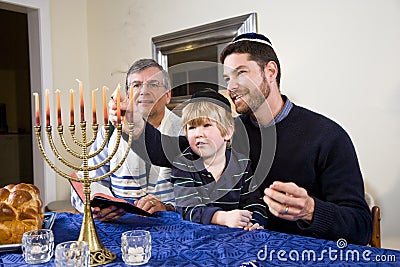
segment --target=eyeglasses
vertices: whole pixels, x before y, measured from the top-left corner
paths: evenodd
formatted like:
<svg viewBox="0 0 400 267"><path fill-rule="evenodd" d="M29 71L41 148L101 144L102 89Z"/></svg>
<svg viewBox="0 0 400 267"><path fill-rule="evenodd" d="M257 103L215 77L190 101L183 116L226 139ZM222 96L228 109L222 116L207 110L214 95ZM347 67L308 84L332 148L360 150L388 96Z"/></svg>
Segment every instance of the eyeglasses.
<svg viewBox="0 0 400 267"><path fill-rule="evenodd" d="M129 88L131 87L135 90L139 90L145 87L146 87L151 90L154 90L159 88L160 87L164 87L164 84L163 84L158 81L153 81L146 83L134 82L130 84Z"/></svg>

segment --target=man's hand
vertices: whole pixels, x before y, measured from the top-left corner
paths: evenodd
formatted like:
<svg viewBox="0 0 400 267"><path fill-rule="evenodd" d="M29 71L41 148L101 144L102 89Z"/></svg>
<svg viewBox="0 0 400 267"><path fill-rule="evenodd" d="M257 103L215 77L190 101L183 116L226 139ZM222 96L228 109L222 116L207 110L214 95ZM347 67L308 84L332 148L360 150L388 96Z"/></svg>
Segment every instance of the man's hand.
<svg viewBox="0 0 400 267"><path fill-rule="evenodd" d="M133 131L133 139L137 139L143 131L145 126L142 116L138 111L135 100L128 99L126 96L121 96L120 106L121 114L122 118L121 118L123 125L122 130L126 133L130 132L129 131L128 123L133 123L134 126ZM112 95L110 100L108 104L109 112L108 110L109 116L109 121L114 125L116 125L118 121L117 118L117 102L116 104L117 91L115 90Z"/></svg>
<svg viewBox="0 0 400 267"><path fill-rule="evenodd" d="M264 195L263 200L268 206L271 213L276 216L280 218L292 221L302 220L308 223L312 222L315 204L313 198L309 196L306 190L298 186L294 183L285 183L276 181L264 190Z"/></svg>
<svg viewBox="0 0 400 267"><path fill-rule="evenodd" d="M92 207L92 210L93 218L98 220L102 222L109 221L117 219L122 216L126 213L125 210L117 208L118 207L113 206L109 206L109 207L101 209L98 207Z"/></svg>
<svg viewBox="0 0 400 267"><path fill-rule="evenodd" d="M165 204L162 202L155 196L151 194L150 194L134 202L134 204L135 206L144 210L150 213L153 213L159 211L165 211L167 210Z"/></svg>
<svg viewBox="0 0 400 267"><path fill-rule="evenodd" d="M213 216L211 222L214 224L224 225L233 228L242 228L246 227L249 223L252 217L252 212L251 212L247 210L242 210L234 209L236 210L226 211L216 211Z"/></svg>

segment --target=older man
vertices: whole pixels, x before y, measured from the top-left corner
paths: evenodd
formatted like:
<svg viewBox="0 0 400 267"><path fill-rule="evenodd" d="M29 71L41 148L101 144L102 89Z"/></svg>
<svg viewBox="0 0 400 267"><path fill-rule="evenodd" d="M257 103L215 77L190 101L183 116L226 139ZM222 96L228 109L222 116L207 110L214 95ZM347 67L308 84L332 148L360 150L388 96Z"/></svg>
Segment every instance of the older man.
<svg viewBox="0 0 400 267"><path fill-rule="evenodd" d="M151 213L158 211L172 210L174 203L173 185L170 182L170 169L155 166L147 163L140 158L131 150L123 164L118 170L109 177L99 182L111 190L114 196L123 198L134 201L135 205ZM137 108L141 115L154 127L166 134L173 135L178 135L181 128L181 119L166 108L171 98L170 83L168 75L158 63L151 59L142 59L133 63L128 72L126 78L126 95L129 95L130 88L133 88L137 101ZM122 140L117 152L109 163L94 171L90 172L90 177L97 177L103 175L115 167L123 156L127 148L126 140ZM116 219L126 212L113 206L101 209L98 207L93 207L93 214L94 218L104 221ZM108 146L99 154L93 158L89 159L89 166L100 163L111 153L116 137L115 132L108 141ZM91 148L91 152L96 151L102 143L105 137L105 131L103 127L95 142ZM72 189L71 201L74 207L81 211L83 210L82 202ZM122 99L126 105L128 99Z"/></svg>

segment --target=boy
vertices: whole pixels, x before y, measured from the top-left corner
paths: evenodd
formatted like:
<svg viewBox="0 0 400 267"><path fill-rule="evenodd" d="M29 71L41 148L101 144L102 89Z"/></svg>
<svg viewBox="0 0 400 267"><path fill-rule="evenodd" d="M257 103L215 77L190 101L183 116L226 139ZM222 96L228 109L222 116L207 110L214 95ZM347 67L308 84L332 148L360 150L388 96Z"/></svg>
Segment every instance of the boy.
<svg viewBox="0 0 400 267"><path fill-rule="evenodd" d="M248 230L262 229L267 222L266 208L261 198L261 194L258 190L251 192L249 187L252 177L250 166L250 160L243 155L227 148L234 131L234 124L229 101L216 91L208 89L195 92L182 111L182 118L184 131L190 145L174 160L171 172L171 177L174 187L176 210L187 220L204 224L215 224Z"/></svg>

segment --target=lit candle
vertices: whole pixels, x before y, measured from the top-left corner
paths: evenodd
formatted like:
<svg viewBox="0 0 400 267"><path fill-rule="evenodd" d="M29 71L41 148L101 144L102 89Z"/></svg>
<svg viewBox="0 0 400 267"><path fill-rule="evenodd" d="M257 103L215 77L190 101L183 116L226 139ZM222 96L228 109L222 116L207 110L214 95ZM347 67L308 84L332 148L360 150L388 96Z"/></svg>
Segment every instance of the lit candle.
<svg viewBox="0 0 400 267"><path fill-rule="evenodd" d="M121 124L121 117L120 102L120 84L118 84L117 91L117 124Z"/></svg>
<svg viewBox="0 0 400 267"><path fill-rule="evenodd" d="M36 254L43 253L42 246L38 245L34 245L31 250L30 253L32 254Z"/></svg>
<svg viewBox="0 0 400 267"><path fill-rule="evenodd" d="M130 103L129 101L130 105L130 110L133 114L133 108L134 104L133 100L134 102L133 98L134 94L134 89L132 85L130 87L130 92L129 97Z"/></svg>
<svg viewBox="0 0 400 267"><path fill-rule="evenodd" d="M61 112L60 99L60 90L57 89L56 91L57 105L57 112L58 122L58 126L61 126L62 124Z"/></svg>
<svg viewBox="0 0 400 267"><path fill-rule="evenodd" d="M49 97L49 91L50 90L46 89L45 94L46 110L46 126L50 126L50 114Z"/></svg>
<svg viewBox="0 0 400 267"><path fill-rule="evenodd" d="M104 125L107 125L108 123L108 116L107 109L106 94L106 88L107 87L103 86L103 101L104 117Z"/></svg>
<svg viewBox="0 0 400 267"><path fill-rule="evenodd" d="M73 89L70 89L70 125L74 125L74 107L73 92L74 92Z"/></svg>
<svg viewBox="0 0 400 267"><path fill-rule="evenodd" d="M38 93L33 93L33 94L35 98L35 108L36 126L40 126L40 119L39 102L39 97Z"/></svg>
<svg viewBox="0 0 400 267"><path fill-rule="evenodd" d="M97 124L96 109L96 96L95 92L99 89L94 89L96 90L92 90L92 104L93 120L93 124Z"/></svg>
<svg viewBox="0 0 400 267"><path fill-rule="evenodd" d="M144 261L144 248L142 247L129 247L128 250L127 257L130 263L140 263Z"/></svg>
<svg viewBox="0 0 400 267"><path fill-rule="evenodd" d="M84 112L84 104L83 89L82 82L78 80L77 80L79 83L80 100L80 108L81 122L84 122L85 121Z"/></svg>

